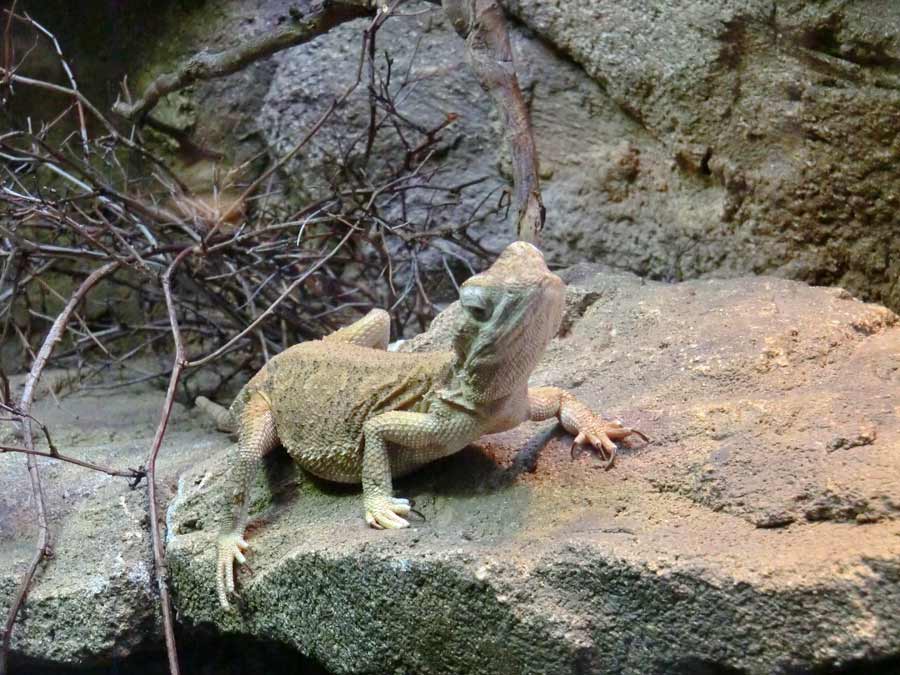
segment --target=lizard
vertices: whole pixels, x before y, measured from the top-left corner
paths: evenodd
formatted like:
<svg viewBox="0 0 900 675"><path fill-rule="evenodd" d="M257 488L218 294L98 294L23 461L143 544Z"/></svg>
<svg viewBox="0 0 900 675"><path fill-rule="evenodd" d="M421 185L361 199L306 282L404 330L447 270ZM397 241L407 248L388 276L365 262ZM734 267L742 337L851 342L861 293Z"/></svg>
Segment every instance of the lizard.
<svg viewBox="0 0 900 675"><path fill-rule="evenodd" d="M342 483L361 483L365 521L374 528L408 528L411 501L393 496L392 480L435 460L457 452L483 435L508 430L524 422L556 418L574 438L572 449L587 443L611 468L619 441L635 434L648 441L644 434L617 421L606 421L566 390L555 387L528 388L528 378L560 326L563 314L565 286L560 277L550 271L540 250L522 240L508 246L487 270L468 279L459 287L460 317L453 331L453 351L399 353L388 351L390 324L388 312L377 308L358 321L319 340L298 343L271 358L241 390L228 410L200 396L195 403L213 417L219 429L238 433L237 456L232 465L234 520L217 538L216 585L221 607L230 609L229 596L235 592L235 563L244 564L249 546L244 536L248 520L250 486L264 455L281 444L301 468L321 478Z"/></svg>

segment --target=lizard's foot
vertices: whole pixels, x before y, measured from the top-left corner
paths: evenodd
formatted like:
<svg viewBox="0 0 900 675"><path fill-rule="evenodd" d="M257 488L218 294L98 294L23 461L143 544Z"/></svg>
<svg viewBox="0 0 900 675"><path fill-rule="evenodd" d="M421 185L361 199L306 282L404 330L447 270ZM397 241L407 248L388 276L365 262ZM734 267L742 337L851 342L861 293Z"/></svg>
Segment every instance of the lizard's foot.
<svg viewBox="0 0 900 675"><path fill-rule="evenodd" d="M645 434L636 429L624 426L618 421L605 421L599 427L578 433L573 442L571 449L571 455L574 460L576 456L576 451L583 443L589 443L594 450L596 455L606 462L604 469L609 470L614 464L618 448L614 441L626 439L633 434L638 436L646 442L650 440Z"/></svg>
<svg viewBox="0 0 900 675"><path fill-rule="evenodd" d="M241 534L237 532L221 535L218 541L217 570L217 589L219 601L222 608L226 610L231 610L227 595L235 593L235 561L239 564L243 564L246 560L244 552L250 547Z"/></svg>
<svg viewBox="0 0 900 675"><path fill-rule="evenodd" d="M412 508L408 499L379 497L366 500L366 512L365 517L368 524L372 527L378 529L393 529L409 527L409 522L401 516L407 516Z"/></svg>

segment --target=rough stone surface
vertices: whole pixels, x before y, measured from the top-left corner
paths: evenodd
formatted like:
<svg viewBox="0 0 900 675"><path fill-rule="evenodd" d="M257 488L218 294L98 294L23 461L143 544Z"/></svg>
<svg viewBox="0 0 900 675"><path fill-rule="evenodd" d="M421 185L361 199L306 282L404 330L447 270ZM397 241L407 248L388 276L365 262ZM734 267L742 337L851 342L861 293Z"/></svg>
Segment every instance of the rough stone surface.
<svg viewBox="0 0 900 675"><path fill-rule="evenodd" d="M638 124L639 131L626 137L641 150L631 198L619 205L623 215L614 219L607 209L595 210L602 195L582 200L581 221L561 222L559 228L579 243L579 252L609 259L617 249L626 254L625 266L663 278L685 278L711 273L771 272L816 283L836 283L895 307L900 306L898 239L900 83L900 4L887 0L805 2L801 0L719 0L644 2L510 0L506 5L541 37L575 60L604 90L612 104ZM666 162L680 181L658 180L660 189L668 182L668 194L652 195L653 178L665 173ZM687 212L678 209L679 202L695 205ZM678 184L693 179L693 188L686 190Z"/></svg>
<svg viewBox="0 0 900 675"><path fill-rule="evenodd" d="M160 630L149 540L146 483L132 491L124 478L115 478L61 462L40 460L52 535L53 558L41 567L13 637L13 654L61 664L86 663L119 659L158 643ZM32 414L47 424L61 453L119 468L138 467L146 460L158 419L163 393L147 385L123 390L105 389L71 395L57 394L60 403L43 387ZM3 453L0 459L0 606L3 617L33 550L37 535L34 524L33 503L23 456ZM201 453L220 444L177 403L159 467L162 493L168 496L176 471L183 470ZM0 426L3 445L21 444L7 422ZM65 382L65 373L49 371L46 382Z"/></svg>
<svg viewBox="0 0 900 675"><path fill-rule="evenodd" d="M414 498L425 519L404 531L374 532L363 523L359 490L312 481L276 451L254 487L250 563L240 573L241 602L237 614L222 614L214 595L214 538L230 517L224 490L229 442L207 423L177 406L164 449L161 481L167 497L168 553L179 621L187 632L197 627L282 643L338 672L598 672L655 673L736 672L754 673L833 672L847 665L900 655L900 324L888 309L855 301L848 293L771 278L660 284L582 264L563 273L569 284L564 335L553 343L532 382L570 387L601 410L642 428L654 443L624 448L615 469L604 473L590 457L569 458L569 438L536 424L494 437L396 483L397 493ZM43 463L57 549L35 585L13 643L16 655L47 663L91 663L159 645L142 490L70 466ZM74 394L57 405L45 396L36 411L69 453L125 466L140 462L149 446L161 392L149 389ZM6 606L33 541L22 458L7 456L0 464L0 611ZM404 348L435 349L446 339L446 317L432 331Z"/></svg>
<svg viewBox="0 0 900 675"><path fill-rule="evenodd" d="M510 0L508 7L523 23L512 30L518 69L535 124L548 217L545 245L558 262L597 259L664 280L765 273L843 286L894 307L900 307L899 166L900 6L883 0L855 4L755 1L646 2ZM445 184L482 176L496 177L468 195L452 218L467 212L508 173L508 158L500 143L495 114L466 67L460 41L436 12L388 21L379 38L395 58L394 73L409 71L416 86L402 96L403 113L434 124L448 111L460 115L446 135ZM362 22L341 26L326 38L276 56L277 69L260 113L269 147L284 153L353 78ZM350 139L359 136L368 118L364 90L342 110L341 123L328 129L292 166L288 183L299 197L322 188ZM502 221L488 221L480 231L485 236L509 237ZM398 144L385 143L378 154L386 161L398 152Z"/></svg>
<svg viewBox="0 0 900 675"><path fill-rule="evenodd" d="M511 15L519 21L511 30L519 72L535 123L548 215L545 246L560 265L592 258L665 280L764 273L847 288L855 294L900 309L900 132L900 4L892 0L806 2L802 0L567 0L505 0ZM202 145L225 152L225 169L266 147L273 158L292 146L355 75L363 22L355 22L222 81L198 85L166 100L157 114L195 134ZM483 197L505 184L509 169L495 114L464 63L462 44L436 9L411 3L408 16L392 17L379 35L378 47L392 53L394 89L409 75L399 108L410 117L433 125L451 111L460 118L444 135L436 166L442 167L441 186L487 175L445 218L467 216ZM111 63L128 62L135 89L200 48L223 49L289 21L292 3L285 0L229 0L207 3L134 3L131 24L142 26L141 40L122 25L108 31L117 46L99 67L101 78ZM280 198L300 203L329 181L338 155L365 130L368 119L366 87L361 87L314 143L281 175ZM211 189L214 168L208 161L182 166L187 181L200 193ZM64 35L71 22L71 3L47 0L48 22ZM504 221L491 219L478 230L498 251L510 235ZM108 2L89 0L90 27L108 22ZM375 156L395 165L399 144L386 138ZM91 56L78 58L91 82ZM86 39L71 46L85 52Z"/></svg>

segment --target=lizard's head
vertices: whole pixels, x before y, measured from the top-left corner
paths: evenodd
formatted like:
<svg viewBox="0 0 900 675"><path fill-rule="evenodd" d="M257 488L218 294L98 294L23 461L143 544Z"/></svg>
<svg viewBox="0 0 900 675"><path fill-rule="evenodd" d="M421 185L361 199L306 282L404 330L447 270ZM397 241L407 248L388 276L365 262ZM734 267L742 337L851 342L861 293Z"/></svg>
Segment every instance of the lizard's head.
<svg viewBox="0 0 900 675"><path fill-rule="evenodd" d="M466 380L478 396L487 399L495 399L509 394L515 387L524 385L548 344L558 331L563 313L565 287L560 278L549 270L540 251L530 243L516 242L507 247L490 269L467 280L460 289L460 303L464 311L455 337L454 346Z"/></svg>

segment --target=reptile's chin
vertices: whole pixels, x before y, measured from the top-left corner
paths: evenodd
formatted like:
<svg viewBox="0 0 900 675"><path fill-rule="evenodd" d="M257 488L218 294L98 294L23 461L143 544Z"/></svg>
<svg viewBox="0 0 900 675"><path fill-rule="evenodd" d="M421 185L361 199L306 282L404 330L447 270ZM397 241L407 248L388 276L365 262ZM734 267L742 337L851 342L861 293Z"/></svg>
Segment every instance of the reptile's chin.
<svg viewBox="0 0 900 675"><path fill-rule="evenodd" d="M532 245L524 242L517 242L508 246L488 270L467 280L461 289L460 300L464 313L453 344L467 378L480 398L499 398L521 388L549 342L558 332L564 305L565 286L561 279L549 270L540 251Z"/></svg>

